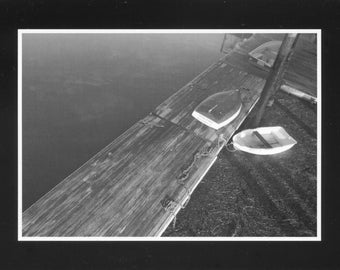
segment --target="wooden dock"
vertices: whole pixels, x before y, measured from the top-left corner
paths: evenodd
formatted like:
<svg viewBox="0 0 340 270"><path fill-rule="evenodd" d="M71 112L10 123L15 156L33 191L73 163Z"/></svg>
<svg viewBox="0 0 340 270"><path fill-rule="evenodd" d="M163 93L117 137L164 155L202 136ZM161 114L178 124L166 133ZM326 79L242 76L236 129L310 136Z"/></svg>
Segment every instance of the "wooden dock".
<svg viewBox="0 0 340 270"><path fill-rule="evenodd" d="M243 44L240 50L236 50L219 60L160 105L152 112L134 125L35 203L22 214L22 236L160 236L178 212L190 198L191 194L214 162L219 152L245 119L257 101L265 83L266 73L258 69L248 62L248 53L264 35L255 35ZM216 92L240 88L243 106L240 115L229 125L217 131L202 124L191 116L192 111L203 100Z"/></svg>

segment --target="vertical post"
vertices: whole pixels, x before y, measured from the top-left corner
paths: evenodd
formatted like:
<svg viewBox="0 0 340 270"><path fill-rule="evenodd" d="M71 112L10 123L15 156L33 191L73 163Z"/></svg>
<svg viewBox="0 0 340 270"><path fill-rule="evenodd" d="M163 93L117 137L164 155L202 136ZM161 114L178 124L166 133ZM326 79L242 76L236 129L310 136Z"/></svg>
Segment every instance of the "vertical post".
<svg viewBox="0 0 340 270"><path fill-rule="evenodd" d="M291 58L292 52L296 44L298 38L298 34L294 33L289 33L291 34L286 34L283 40L277 55L276 59L272 68L269 74L265 85L258 102L258 109L253 121L252 126L256 127L259 125L264 113L265 109L270 98L280 88L283 75L287 67L287 64L290 58Z"/></svg>
<svg viewBox="0 0 340 270"><path fill-rule="evenodd" d="M220 50L221 53L223 53L224 45L226 39L226 35L228 34L224 34L224 36Z"/></svg>

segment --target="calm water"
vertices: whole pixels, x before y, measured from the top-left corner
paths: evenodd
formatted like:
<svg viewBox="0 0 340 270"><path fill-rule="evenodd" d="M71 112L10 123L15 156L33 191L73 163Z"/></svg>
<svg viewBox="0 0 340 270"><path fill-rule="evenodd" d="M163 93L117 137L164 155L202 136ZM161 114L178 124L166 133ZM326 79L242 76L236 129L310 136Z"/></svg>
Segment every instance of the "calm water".
<svg viewBox="0 0 340 270"><path fill-rule="evenodd" d="M23 34L23 188L23 206L24 210L118 136L215 61L222 56L218 53L224 35L206 34L82 34Z"/></svg>

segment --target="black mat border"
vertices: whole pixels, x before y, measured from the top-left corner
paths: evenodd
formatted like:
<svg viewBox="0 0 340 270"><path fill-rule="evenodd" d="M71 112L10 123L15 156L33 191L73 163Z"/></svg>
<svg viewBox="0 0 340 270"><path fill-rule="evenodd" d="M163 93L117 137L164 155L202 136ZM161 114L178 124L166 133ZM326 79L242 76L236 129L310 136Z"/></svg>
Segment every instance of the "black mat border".
<svg viewBox="0 0 340 270"><path fill-rule="evenodd" d="M337 170L337 152L340 148L336 140L340 135L340 129L336 126L339 118L338 101L340 93L337 81L339 70L339 5L338 1L247 1L243 0L223 1L120 1L43 1L13 1L5 0L0 3L0 27L2 35L0 46L1 67L0 76L2 135L1 151L2 182L2 205L4 209L0 225L2 235L1 248L2 254L0 264L1 269L154 269L251 269L255 268L268 269L335 269L340 267L336 246L339 235L339 212L337 208L339 174ZM322 29L322 103L323 109L322 164L322 242L17 242L17 235L17 44L17 29L234 29Z"/></svg>

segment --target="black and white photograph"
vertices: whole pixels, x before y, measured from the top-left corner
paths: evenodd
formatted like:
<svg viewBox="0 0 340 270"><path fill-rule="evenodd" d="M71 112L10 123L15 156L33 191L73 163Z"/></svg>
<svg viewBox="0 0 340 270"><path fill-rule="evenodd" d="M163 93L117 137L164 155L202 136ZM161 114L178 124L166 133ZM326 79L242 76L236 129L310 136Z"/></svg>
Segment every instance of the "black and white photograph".
<svg viewBox="0 0 340 270"><path fill-rule="evenodd" d="M18 29L18 241L25 241L233 241L321 241L321 69L322 31L318 29L274 29L146 30L128 29L122 30Z"/></svg>

